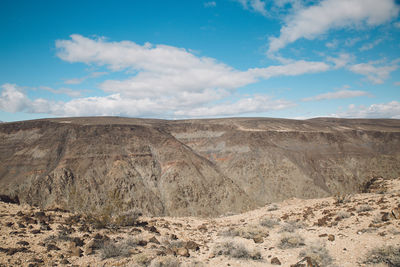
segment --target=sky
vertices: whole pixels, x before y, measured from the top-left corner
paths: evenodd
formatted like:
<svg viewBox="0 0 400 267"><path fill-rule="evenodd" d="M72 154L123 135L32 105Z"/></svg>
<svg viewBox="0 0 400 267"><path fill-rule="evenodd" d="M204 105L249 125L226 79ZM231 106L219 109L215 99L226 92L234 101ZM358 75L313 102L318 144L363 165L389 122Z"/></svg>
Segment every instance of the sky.
<svg viewBox="0 0 400 267"><path fill-rule="evenodd" d="M160 0L132 1L74 0L44 1L1 0L0 6L0 121L4 122L54 117L97 116L115 116L168 119L242 117L270 117L300 119L319 117L365 118L400 118L400 0L224 0L206 1Z"/></svg>

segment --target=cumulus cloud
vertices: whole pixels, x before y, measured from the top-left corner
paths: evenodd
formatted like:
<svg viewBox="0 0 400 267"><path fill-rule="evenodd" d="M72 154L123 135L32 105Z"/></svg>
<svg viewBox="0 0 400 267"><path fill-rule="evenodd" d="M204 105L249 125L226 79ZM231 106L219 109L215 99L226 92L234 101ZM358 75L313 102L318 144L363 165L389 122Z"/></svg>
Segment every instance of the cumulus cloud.
<svg viewBox="0 0 400 267"><path fill-rule="evenodd" d="M80 62L90 65L103 66L114 72L122 72L132 77L122 80L106 80L100 84L100 88L109 95L103 96L81 97L80 92L64 88L58 90L48 87L39 88L54 93L63 93L76 97L68 102L54 102L43 99L32 100L16 85L4 84L0 99L0 109L11 112L23 111L35 113L40 112L57 115L67 116L100 115L148 116L154 116L167 118L176 117L237 115L245 113L256 113L291 107L293 103L279 99L272 99L266 95L249 96L245 99L230 103L223 102L225 98L232 95L236 89L263 79L268 79L279 76L292 76L329 70L330 66L323 62L301 61L292 61L286 64L259 68L253 68L243 71L235 69L212 58L196 56L185 49L163 45L153 45L148 43L141 45L129 41L111 42L103 38L90 39L79 35L72 35L70 40L56 40L57 56L68 62Z"/></svg>
<svg viewBox="0 0 400 267"><path fill-rule="evenodd" d="M267 15L266 4L264 1L260 0L237 0L243 7L244 8L261 14L265 16Z"/></svg>
<svg viewBox="0 0 400 267"><path fill-rule="evenodd" d="M358 106L353 104L349 106L347 110L343 112L334 115L334 116L350 118L393 118L400 119L400 102L396 101L392 101L387 103L373 104L369 106L361 106L363 105Z"/></svg>
<svg viewBox="0 0 400 267"><path fill-rule="evenodd" d="M299 10L287 18L285 25L281 28L279 37L271 37L270 40L268 53L271 54L283 48L287 45L301 38L305 38L311 40L331 29L337 29L351 27L356 27L361 25L374 26L387 22L398 14L399 8L394 0L382 0L378 1L374 0L325 0L316 5L306 7Z"/></svg>
<svg viewBox="0 0 400 267"><path fill-rule="evenodd" d="M355 73L363 75L367 77L367 79L376 84L381 84L389 77L391 72L395 71L398 67L397 63L396 62L392 62L391 64L384 66L377 66L372 62L368 63L362 63L349 66L349 70Z"/></svg>
<svg viewBox="0 0 400 267"><path fill-rule="evenodd" d="M286 64L261 68L253 68L243 71L235 69L211 58L197 56L184 49L163 45L154 45L147 43L142 46L130 41L110 42L103 38L90 39L79 35L72 35L70 40L58 40L56 44L58 57L68 62L81 62L89 65L104 66L110 70L116 72L121 71L132 77L122 80L107 80L100 84L100 88L109 95L105 96L79 97L67 102L52 103L41 100L43 107L47 107L47 113L68 116L97 115L109 115L175 117L180 116L199 116L200 111L213 116L254 112L259 112L290 107L293 104L283 100L272 100L266 95L254 96L228 104L223 104L220 108L216 103L224 102L224 98L231 96L236 89L263 79L267 79L278 76L292 76L329 70L330 66L324 62L300 61L292 61ZM35 113L34 103L14 85L12 93L20 96L22 104L14 107L13 111L31 110ZM47 87L42 89L57 93L74 94L72 90L61 89L57 90ZM3 95L1 108L10 110L5 97ZM268 103L268 107L260 105L263 101Z"/></svg>
<svg viewBox="0 0 400 267"><path fill-rule="evenodd" d="M317 95L312 97L304 98L303 101L317 101L324 100L339 99L352 98L356 97L369 95L368 92L363 91L359 90L349 90L343 89L345 90L341 90L334 92L330 92Z"/></svg>
<svg viewBox="0 0 400 267"><path fill-rule="evenodd" d="M34 100L29 99L23 89L15 84L10 84L6 83L1 86L2 90L0 96L0 109L9 112L18 112L41 113L49 113L56 114L57 112L56 110L57 108L55 104L47 100L39 98Z"/></svg>

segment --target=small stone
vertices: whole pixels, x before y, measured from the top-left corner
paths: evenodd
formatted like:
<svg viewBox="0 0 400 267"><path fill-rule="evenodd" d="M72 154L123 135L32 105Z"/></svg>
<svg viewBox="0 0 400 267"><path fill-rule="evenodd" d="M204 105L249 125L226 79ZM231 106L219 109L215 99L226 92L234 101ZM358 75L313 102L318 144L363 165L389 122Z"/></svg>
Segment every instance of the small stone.
<svg viewBox="0 0 400 267"><path fill-rule="evenodd" d="M35 229L30 232L33 234L38 234L42 232L38 229Z"/></svg>
<svg viewBox="0 0 400 267"><path fill-rule="evenodd" d="M391 211L392 216L396 219L400 219L400 208L396 208Z"/></svg>
<svg viewBox="0 0 400 267"><path fill-rule="evenodd" d="M90 247L85 247L84 249L84 253L85 255L89 255L93 254L93 249Z"/></svg>
<svg viewBox="0 0 400 267"><path fill-rule="evenodd" d="M383 213L381 220L385 222L385 221L389 221L390 217L389 219L389 213L385 212L386 213Z"/></svg>
<svg viewBox="0 0 400 267"><path fill-rule="evenodd" d="M74 242L76 246L80 247L84 245L84 241L80 238L78 237L74 237L72 240L72 242Z"/></svg>
<svg viewBox="0 0 400 267"><path fill-rule="evenodd" d="M274 265L281 265L281 264L280 260L276 257L275 257L271 259L271 264Z"/></svg>
<svg viewBox="0 0 400 267"><path fill-rule="evenodd" d="M60 248L53 244L48 244L47 246L47 250L48 252L52 250L60 250Z"/></svg>
<svg viewBox="0 0 400 267"><path fill-rule="evenodd" d="M335 240L335 236L331 234L329 234L328 239L330 241L334 241Z"/></svg>
<svg viewBox="0 0 400 267"><path fill-rule="evenodd" d="M61 260L60 263L66 265L66 264L70 264L70 262L66 259L65 258Z"/></svg>
<svg viewBox="0 0 400 267"><path fill-rule="evenodd" d="M83 252L79 247L74 247L76 248L72 248L71 251L71 256L81 257Z"/></svg>
<svg viewBox="0 0 400 267"><path fill-rule="evenodd" d="M198 251L200 248L199 244L195 243L197 242L191 241L187 241L185 244L185 248L189 249L190 250Z"/></svg>
<svg viewBox="0 0 400 267"><path fill-rule="evenodd" d="M179 248L178 247L177 252L176 254L184 257L189 257L190 255L188 249L184 248Z"/></svg>
<svg viewBox="0 0 400 267"><path fill-rule="evenodd" d="M253 241L256 243L263 243L264 241L263 237L259 236L257 236L253 238Z"/></svg>
<svg viewBox="0 0 400 267"><path fill-rule="evenodd" d="M156 244L160 244L160 243L154 235L152 238L150 238L148 242L155 243Z"/></svg>
<svg viewBox="0 0 400 267"><path fill-rule="evenodd" d="M147 245L147 241L143 240L139 240L137 243L138 246L146 246Z"/></svg>
<svg viewBox="0 0 400 267"><path fill-rule="evenodd" d="M18 241L17 244L20 245L24 246L28 246L30 244L26 241Z"/></svg>

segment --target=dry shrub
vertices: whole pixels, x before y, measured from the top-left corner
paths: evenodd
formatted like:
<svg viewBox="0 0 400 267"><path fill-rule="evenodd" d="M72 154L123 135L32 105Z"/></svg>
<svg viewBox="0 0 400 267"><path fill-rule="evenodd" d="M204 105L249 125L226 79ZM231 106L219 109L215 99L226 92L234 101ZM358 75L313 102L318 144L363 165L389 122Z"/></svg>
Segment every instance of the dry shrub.
<svg viewBox="0 0 400 267"><path fill-rule="evenodd" d="M278 210L278 205L276 204L271 204L267 209L267 211L273 211Z"/></svg>
<svg viewBox="0 0 400 267"><path fill-rule="evenodd" d="M367 205L362 205L358 207L357 208L356 210L358 213L370 211L372 210L372 207L370 205L366 204Z"/></svg>
<svg viewBox="0 0 400 267"><path fill-rule="evenodd" d="M268 228L272 228L275 227L275 226L280 224L280 223L279 219L273 218L264 218L260 221L260 225Z"/></svg>
<svg viewBox="0 0 400 267"><path fill-rule="evenodd" d="M338 220L342 220L346 218L348 218L352 215L348 212L346 211L339 211L336 215L336 219L334 220L340 221Z"/></svg>
<svg viewBox="0 0 400 267"><path fill-rule="evenodd" d="M388 265L390 267L396 267L400 266L400 248L398 245L397 247L391 246L384 246L379 248L375 248L368 252L368 253L364 262L364 263L371 264L379 264L384 263Z"/></svg>
<svg viewBox="0 0 400 267"><path fill-rule="evenodd" d="M131 226L135 225L139 217L143 215L142 214L139 210L135 209L131 209L131 210L126 211L119 214L115 216L114 223L115 225L120 226Z"/></svg>
<svg viewBox="0 0 400 267"><path fill-rule="evenodd" d="M217 244L214 248L214 254L219 255L232 256L230 257L241 259L246 259L259 260L262 258L260 252L256 251L249 251L244 245L239 243L230 242L226 241L228 242L224 242Z"/></svg>
<svg viewBox="0 0 400 267"><path fill-rule="evenodd" d="M284 223L279 231L280 232L287 232L292 233L296 231L297 229L301 229L305 227L304 223L296 221L289 221Z"/></svg>
<svg viewBox="0 0 400 267"><path fill-rule="evenodd" d="M178 267L180 266L180 262L179 261L176 257L171 256L167 256L165 257L158 257L152 260L149 266L150 267Z"/></svg>
<svg viewBox="0 0 400 267"><path fill-rule="evenodd" d="M268 236L268 232L264 228L257 225L250 225L242 228L231 228L227 230L220 232L221 237L222 236L229 237L233 237L237 236L248 239L252 239L256 237L264 237Z"/></svg>
<svg viewBox="0 0 400 267"><path fill-rule="evenodd" d="M329 266L332 264L333 260L325 246L323 244L315 243L309 246L300 252L299 256L303 258L308 257L311 261L314 267L315 266Z"/></svg>
<svg viewBox="0 0 400 267"><path fill-rule="evenodd" d="M280 249L295 248L305 245L303 237L297 234L286 234L284 235L283 235L279 242L278 246Z"/></svg>
<svg viewBox="0 0 400 267"><path fill-rule="evenodd" d="M100 248L101 255L103 260L104 259L118 257L129 257L131 254L130 250L134 247L136 247L138 242L136 239L130 238L129 239L123 240L120 241L116 243L112 241L105 242Z"/></svg>
<svg viewBox="0 0 400 267"><path fill-rule="evenodd" d="M342 204L350 202L350 195L345 193L344 193L339 192L334 195L335 200L335 204Z"/></svg>

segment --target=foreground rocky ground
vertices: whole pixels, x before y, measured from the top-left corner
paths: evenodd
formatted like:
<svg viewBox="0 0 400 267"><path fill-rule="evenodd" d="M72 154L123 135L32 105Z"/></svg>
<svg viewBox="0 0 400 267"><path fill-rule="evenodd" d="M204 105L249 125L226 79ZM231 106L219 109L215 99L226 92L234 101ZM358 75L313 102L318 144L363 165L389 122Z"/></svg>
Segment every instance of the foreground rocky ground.
<svg viewBox="0 0 400 267"><path fill-rule="evenodd" d="M350 195L340 195L328 198L303 200L294 198L278 203L272 203L262 208L241 214L209 219L204 219L193 217L140 217L130 226L107 225L103 228L98 229L101 218L94 220L58 209L44 210L29 206L0 202L0 266L205 266L396 266L400 266L400 178L392 180L377 179L366 188L366 193Z"/></svg>

